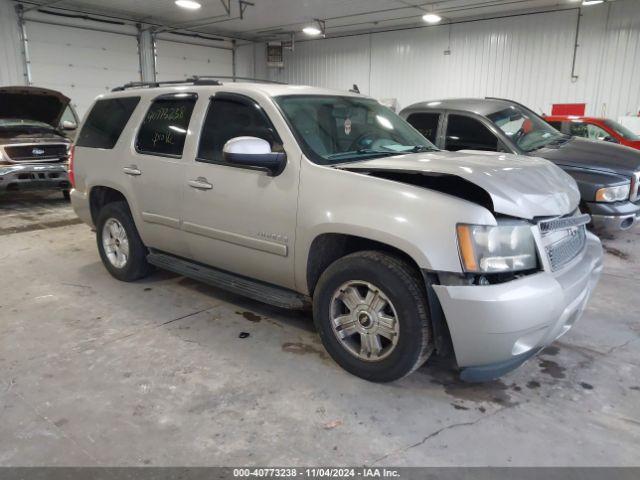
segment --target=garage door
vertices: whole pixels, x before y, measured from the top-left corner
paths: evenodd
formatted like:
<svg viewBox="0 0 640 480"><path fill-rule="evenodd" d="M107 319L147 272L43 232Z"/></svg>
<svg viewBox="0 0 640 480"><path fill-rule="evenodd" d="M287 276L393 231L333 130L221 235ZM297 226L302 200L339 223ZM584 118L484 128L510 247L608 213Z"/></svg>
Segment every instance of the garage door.
<svg viewBox="0 0 640 480"><path fill-rule="evenodd" d="M79 28L31 22L26 22L29 41L33 85L58 90L70 97L78 113L82 117L96 96L106 92L116 86L132 81L140 81L137 40L135 36L89 30Z"/></svg>
<svg viewBox="0 0 640 480"><path fill-rule="evenodd" d="M180 80L195 75L233 75L233 56L231 50L199 45L189 44L158 39L156 45L157 52L156 67L158 80Z"/></svg>

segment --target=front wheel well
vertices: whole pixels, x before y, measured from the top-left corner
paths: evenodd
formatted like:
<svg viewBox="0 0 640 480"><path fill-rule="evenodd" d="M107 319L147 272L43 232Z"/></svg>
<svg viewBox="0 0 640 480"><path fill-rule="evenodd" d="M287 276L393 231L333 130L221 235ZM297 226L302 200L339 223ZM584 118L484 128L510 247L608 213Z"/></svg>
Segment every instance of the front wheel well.
<svg viewBox="0 0 640 480"><path fill-rule="evenodd" d="M100 186L96 186L91 189L89 196L90 209L92 220L95 226L100 211L104 206L110 203L122 201L127 202L125 196L119 191L110 187Z"/></svg>
<svg viewBox="0 0 640 480"><path fill-rule="evenodd" d="M313 296L316 285L323 272L335 261L345 256L358 251L369 250L381 251L400 258L410 266L423 281L432 323L435 351L441 356L448 356L454 352L446 319L438 298L432 286L438 283L438 275L421 269L413 258L402 250L387 244L362 237L344 234L326 233L315 238L310 247L307 263L307 284L310 296Z"/></svg>
<svg viewBox="0 0 640 480"><path fill-rule="evenodd" d="M420 269L416 262L409 255L393 246L380 242L362 237L346 234L326 233L320 235L314 239L311 245L307 261L307 285L310 295L312 296L319 278L329 265L340 258L355 252L367 250L373 250L385 252L401 258L420 274Z"/></svg>

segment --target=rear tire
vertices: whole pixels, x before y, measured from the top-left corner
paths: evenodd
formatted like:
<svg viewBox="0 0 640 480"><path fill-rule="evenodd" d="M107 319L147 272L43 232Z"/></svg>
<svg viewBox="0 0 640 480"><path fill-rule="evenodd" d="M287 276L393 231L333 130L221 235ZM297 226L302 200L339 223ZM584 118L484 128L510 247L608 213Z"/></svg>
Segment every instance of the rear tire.
<svg viewBox="0 0 640 480"><path fill-rule="evenodd" d="M111 275L119 280L129 282L137 280L146 276L153 270L146 260L148 250L143 243L138 233L126 202L121 201L106 204L99 212L96 224L96 236L99 253L104 265Z"/></svg>
<svg viewBox="0 0 640 480"><path fill-rule="evenodd" d="M377 382L389 382L402 378L421 366L430 355L433 349L432 332L425 288L419 273L401 258L378 251L363 251L348 255L334 262L322 274L315 289L313 303L314 321L324 346L334 360L347 371L366 380Z"/></svg>

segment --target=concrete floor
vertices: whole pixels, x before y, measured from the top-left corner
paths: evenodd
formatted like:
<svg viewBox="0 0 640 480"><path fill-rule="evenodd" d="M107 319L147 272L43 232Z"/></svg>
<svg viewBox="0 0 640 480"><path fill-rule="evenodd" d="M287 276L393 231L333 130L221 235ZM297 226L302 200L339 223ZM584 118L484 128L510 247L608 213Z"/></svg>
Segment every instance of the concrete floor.
<svg viewBox="0 0 640 480"><path fill-rule="evenodd" d="M464 385L442 362L431 362L404 380L388 385L369 384L342 371L323 351L308 315L277 310L162 271L136 284L119 283L100 264L93 233L76 219L69 206L56 195L38 194L0 200L0 465L392 465L397 466L500 465L640 465L640 228L606 243L605 273L584 318L575 328L541 355L499 381L481 385Z"/></svg>

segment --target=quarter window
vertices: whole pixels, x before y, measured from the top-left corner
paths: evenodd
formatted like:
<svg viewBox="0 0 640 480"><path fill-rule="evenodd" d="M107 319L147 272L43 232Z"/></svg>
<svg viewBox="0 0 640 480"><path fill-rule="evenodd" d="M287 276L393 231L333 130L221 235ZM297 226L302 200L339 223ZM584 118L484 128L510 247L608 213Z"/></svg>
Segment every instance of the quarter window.
<svg viewBox="0 0 640 480"><path fill-rule="evenodd" d="M498 139L487 127L477 120L470 117L459 115L449 115L447 123L446 145L445 150L455 151L464 149L488 151L498 151Z"/></svg>
<svg viewBox="0 0 640 480"><path fill-rule="evenodd" d="M248 136L260 138L269 142L273 151L283 151L281 143L271 123L266 114L258 104L252 100L239 95L225 94L219 95L212 99L202 130L197 160L206 162L219 163L224 163L222 151L226 142L235 137Z"/></svg>
<svg viewBox="0 0 640 480"><path fill-rule="evenodd" d="M137 152L153 155L178 157L182 155L190 119L196 100L196 96L189 94L178 94L181 96L172 95L168 97L160 97L153 102L144 119L139 131L136 143Z"/></svg>
<svg viewBox="0 0 640 480"><path fill-rule="evenodd" d="M140 101L140 97L123 97L102 100L98 100L94 105L86 120L78 137L77 146L83 147L109 149L113 148L117 142L131 115Z"/></svg>
<svg viewBox="0 0 640 480"><path fill-rule="evenodd" d="M408 123L409 123L432 143L435 144L437 135L438 125L440 117L440 113L413 113L407 119Z"/></svg>

